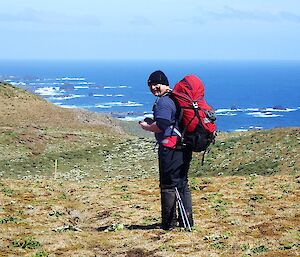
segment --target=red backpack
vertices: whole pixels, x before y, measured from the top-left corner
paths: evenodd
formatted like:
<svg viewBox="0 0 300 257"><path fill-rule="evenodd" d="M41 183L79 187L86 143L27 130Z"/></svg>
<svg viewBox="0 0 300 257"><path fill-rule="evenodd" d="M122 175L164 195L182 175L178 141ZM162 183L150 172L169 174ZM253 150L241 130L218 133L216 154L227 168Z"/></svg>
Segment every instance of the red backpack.
<svg viewBox="0 0 300 257"><path fill-rule="evenodd" d="M212 107L207 104L204 98L204 86L200 78L194 75L186 76L174 86L171 95L172 98L177 105L179 125L182 132L181 139L181 144L190 148L191 150L196 152L205 151L209 145L215 141L216 121L215 113Z"/></svg>

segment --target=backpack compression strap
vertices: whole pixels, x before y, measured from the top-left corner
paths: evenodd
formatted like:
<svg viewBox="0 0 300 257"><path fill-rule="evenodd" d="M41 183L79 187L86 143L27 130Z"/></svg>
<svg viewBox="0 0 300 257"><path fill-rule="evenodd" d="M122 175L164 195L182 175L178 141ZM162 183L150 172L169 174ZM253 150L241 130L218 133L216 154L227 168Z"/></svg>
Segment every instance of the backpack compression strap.
<svg viewBox="0 0 300 257"><path fill-rule="evenodd" d="M204 98L202 97L196 100L197 101L192 101L192 106L186 107L179 107L181 108L179 118L179 123L182 120L183 114L184 109L193 109L194 111L194 115L188 123L183 130L182 135L181 141L183 142L186 131L189 126L195 118L196 117L198 118L200 125L201 123L201 128L204 129L203 125L202 124L201 118L198 111L199 109L198 103L197 102L202 99ZM185 99L187 99L186 97Z"/></svg>

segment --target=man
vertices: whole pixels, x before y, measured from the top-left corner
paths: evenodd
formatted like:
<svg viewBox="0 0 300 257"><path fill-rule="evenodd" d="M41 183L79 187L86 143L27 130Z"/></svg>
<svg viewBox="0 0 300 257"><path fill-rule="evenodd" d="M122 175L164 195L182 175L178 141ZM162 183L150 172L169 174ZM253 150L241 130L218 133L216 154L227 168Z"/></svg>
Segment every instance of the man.
<svg viewBox="0 0 300 257"><path fill-rule="evenodd" d="M163 72L158 70L154 72L149 76L148 83L149 88L154 96L158 97L153 107L153 120L146 119L139 123L143 130L154 132L159 148L158 152L160 185L161 193L161 203L162 229L169 230L173 228L177 225L176 208L176 200L175 187L177 187L181 197L191 226L193 226L191 194L188 185L188 171L193 152L188 149L177 149L175 145L165 144L167 138L173 135L174 131L174 125L176 131L176 105L170 97L170 89L168 80L166 76ZM179 220L179 226L183 226L182 217Z"/></svg>

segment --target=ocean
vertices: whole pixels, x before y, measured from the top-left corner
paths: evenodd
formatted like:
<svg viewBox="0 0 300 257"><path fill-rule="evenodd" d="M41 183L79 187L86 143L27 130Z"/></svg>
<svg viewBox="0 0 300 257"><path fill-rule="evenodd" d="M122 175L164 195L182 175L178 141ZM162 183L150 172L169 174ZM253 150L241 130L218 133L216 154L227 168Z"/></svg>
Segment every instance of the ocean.
<svg viewBox="0 0 300 257"><path fill-rule="evenodd" d="M150 73L159 69L165 72L169 79L171 87L186 75L195 74L201 78L205 86L205 97L208 103L213 106L217 114L217 126L219 131L244 131L256 129L268 129L278 127L285 127L300 126L300 61L174 61L156 61L152 60L138 61L45 61L0 61L0 81L5 81L39 95L56 105L67 108L82 108L97 112L107 112L117 119L138 121L147 116L151 116L153 103L156 99L149 91L147 84L147 79Z"/></svg>

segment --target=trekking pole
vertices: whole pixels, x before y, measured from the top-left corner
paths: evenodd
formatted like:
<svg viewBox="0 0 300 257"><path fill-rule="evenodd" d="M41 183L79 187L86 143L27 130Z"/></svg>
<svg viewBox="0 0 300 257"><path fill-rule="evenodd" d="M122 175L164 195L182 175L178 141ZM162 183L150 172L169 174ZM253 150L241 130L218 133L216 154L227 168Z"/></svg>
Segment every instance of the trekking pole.
<svg viewBox="0 0 300 257"><path fill-rule="evenodd" d="M175 187L175 191L179 207L180 212L182 219L185 230L187 227L190 232L192 231L191 228L186 212L181 198L179 193L177 187Z"/></svg>
<svg viewBox="0 0 300 257"><path fill-rule="evenodd" d="M178 198L179 197L177 197L178 205L181 217L183 222L184 228L185 230L187 226L185 220L182 208L181 204ZM175 195L177 196L177 194Z"/></svg>

